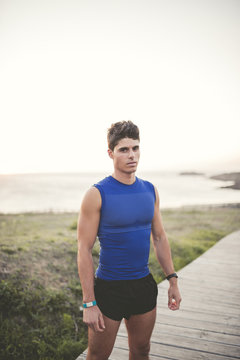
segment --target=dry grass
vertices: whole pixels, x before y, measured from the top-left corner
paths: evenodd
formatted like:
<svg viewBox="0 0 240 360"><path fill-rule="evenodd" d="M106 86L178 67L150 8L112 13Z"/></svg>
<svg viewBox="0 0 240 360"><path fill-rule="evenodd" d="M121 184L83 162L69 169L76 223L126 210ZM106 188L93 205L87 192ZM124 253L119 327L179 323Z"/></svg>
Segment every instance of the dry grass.
<svg viewBox="0 0 240 360"><path fill-rule="evenodd" d="M0 215L0 277L4 278L17 271L32 278L36 278L39 281L46 287L54 289L60 289L72 284L78 284L78 279L76 258L77 246L77 238L76 229L78 213L25 213L27 214L5 215ZM185 207L174 209L168 209L162 210L162 216L165 229L170 241L172 245L177 244L187 245L189 247L204 244L203 248L204 250L211 245L221 237L231 232L240 228L240 208L233 205L224 206L207 206ZM95 244L94 257L97 258L99 244ZM155 261L152 256L151 262ZM177 256L176 251L172 252Z"/></svg>

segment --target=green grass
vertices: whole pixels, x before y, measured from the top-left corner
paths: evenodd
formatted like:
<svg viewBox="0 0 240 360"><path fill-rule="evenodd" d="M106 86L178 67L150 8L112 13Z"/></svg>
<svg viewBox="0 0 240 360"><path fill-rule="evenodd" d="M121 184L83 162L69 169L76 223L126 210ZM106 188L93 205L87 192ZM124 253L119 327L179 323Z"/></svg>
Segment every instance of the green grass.
<svg viewBox="0 0 240 360"><path fill-rule="evenodd" d="M25 278L20 272L0 282L1 311L0 320L0 358L5 360L20 359L62 359L66 360L76 358L86 346L86 331L84 326L78 327L83 322L78 308L76 299L69 295L69 291L51 291L46 289L36 281Z"/></svg>
<svg viewBox="0 0 240 360"><path fill-rule="evenodd" d="M0 215L0 305L1 309L0 320L0 359L9 360L21 360L26 359L37 360L74 360L83 350L87 345L87 330L82 320L82 313L78 310L82 300L82 293L77 271L76 255L77 251L77 236L76 231L78 214L74 213L55 214L51 213L28 213L13 215ZM177 209L167 209L162 211L163 223L171 245L173 260L177 271L200 255L224 236L240 228L240 208L231 206L199 206L197 207L185 207ZM157 282L161 281L164 277L151 247L149 262L150 269ZM99 245L97 241L93 250L94 264L98 263Z"/></svg>

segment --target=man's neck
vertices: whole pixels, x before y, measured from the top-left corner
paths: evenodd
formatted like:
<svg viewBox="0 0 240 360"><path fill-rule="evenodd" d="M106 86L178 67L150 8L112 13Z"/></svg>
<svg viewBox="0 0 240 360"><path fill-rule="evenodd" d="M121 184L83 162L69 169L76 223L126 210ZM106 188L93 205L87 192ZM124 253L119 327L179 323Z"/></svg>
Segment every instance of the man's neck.
<svg viewBox="0 0 240 360"><path fill-rule="evenodd" d="M119 172L115 170L111 176L120 182L121 182L125 184L130 185L134 183L136 179L135 174L135 172L131 173L125 173Z"/></svg>

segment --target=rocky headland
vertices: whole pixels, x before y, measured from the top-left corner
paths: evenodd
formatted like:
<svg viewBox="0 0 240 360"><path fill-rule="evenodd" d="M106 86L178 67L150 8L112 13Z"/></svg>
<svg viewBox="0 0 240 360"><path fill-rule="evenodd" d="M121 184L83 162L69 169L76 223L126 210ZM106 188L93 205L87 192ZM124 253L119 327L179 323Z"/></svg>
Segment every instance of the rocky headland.
<svg viewBox="0 0 240 360"><path fill-rule="evenodd" d="M224 173L212 176L209 178L216 180L228 181L232 181L235 182L231 185L223 186L220 187L223 188L228 188L240 190L240 172L232 172L230 173Z"/></svg>

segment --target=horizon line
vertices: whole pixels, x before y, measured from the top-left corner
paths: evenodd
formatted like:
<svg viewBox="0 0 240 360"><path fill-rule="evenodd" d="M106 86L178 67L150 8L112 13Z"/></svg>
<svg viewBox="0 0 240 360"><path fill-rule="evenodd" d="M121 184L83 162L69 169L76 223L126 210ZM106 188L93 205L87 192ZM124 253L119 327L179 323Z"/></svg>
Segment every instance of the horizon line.
<svg viewBox="0 0 240 360"><path fill-rule="evenodd" d="M208 172L215 173L235 173L240 172L240 167L237 171L237 169L233 170L226 170L222 169L214 170L204 169L206 170L200 169L198 170L190 168L188 169L185 168L181 169L153 169L149 169L136 171L136 173L167 173L165 172L181 174L184 173L191 175L191 174L196 175L205 175L205 173L210 173ZM40 171L32 172L28 171L24 172L3 172L5 173L0 172L0 176L4 176L25 175L71 175L69 174L76 175L80 174L84 175L103 174L111 172L112 171L105 170L107 171L95 170L96 171L90 170L76 171L70 170L72 171Z"/></svg>

